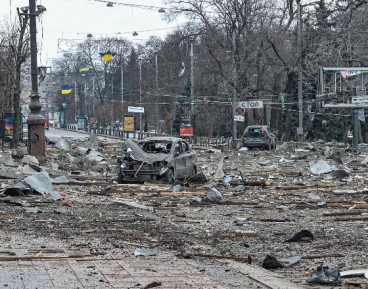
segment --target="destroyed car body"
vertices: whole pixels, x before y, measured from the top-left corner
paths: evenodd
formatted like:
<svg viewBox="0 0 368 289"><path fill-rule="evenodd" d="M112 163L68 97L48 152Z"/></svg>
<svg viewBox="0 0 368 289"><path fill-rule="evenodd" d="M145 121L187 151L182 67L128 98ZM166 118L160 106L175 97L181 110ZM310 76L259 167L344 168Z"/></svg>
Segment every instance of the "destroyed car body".
<svg viewBox="0 0 368 289"><path fill-rule="evenodd" d="M150 137L136 143L129 139L125 143L126 148L125 157L118 158L119 168L118 183L131 182L140 182L150 180L162 180L170 182L176 179L182 179L190 177L197 173L197 157L195 153L187 142L180 138L170 137Z"/></svg>
<svg viewBox="0 0 368 289"><path fill-rule="evenodd" d="M269 127L265 125L252 125L254 126L249 126L245 129L243 134L242 137L242 146L250 149L253 148L262 148L267 150L272 149L276 149L276 136L272 133L270 131Z"/></svg>

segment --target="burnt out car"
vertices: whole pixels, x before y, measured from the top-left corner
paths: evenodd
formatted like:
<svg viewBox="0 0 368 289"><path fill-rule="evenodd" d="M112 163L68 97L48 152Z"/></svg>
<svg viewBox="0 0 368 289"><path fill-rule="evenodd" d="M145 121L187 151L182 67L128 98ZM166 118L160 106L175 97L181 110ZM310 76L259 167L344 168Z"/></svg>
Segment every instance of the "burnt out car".
<svg viewBox="0 0 368 289"><path fill-rule="evenodd" d="M270 131L269 127L265 125L252 125L254 126L249 126L245 129L243 134L242 137L242 146L250 149L253 148L262 148L268 150L272 149L276 149L276 136L272 133Z"/></svg>
<svg viewBox="0 0 368 289"><path fill-rule="evenodd" d="M195 152L187 142L180 138L172 137L150 137L137 142L128 139L125 144L125 153L124 157L118 158L119 167L118 178L118 183L133 182L143 182L149 180L160 180L172 182L176 179L184 179L192 176L197 173L197 157Z"/></svg>

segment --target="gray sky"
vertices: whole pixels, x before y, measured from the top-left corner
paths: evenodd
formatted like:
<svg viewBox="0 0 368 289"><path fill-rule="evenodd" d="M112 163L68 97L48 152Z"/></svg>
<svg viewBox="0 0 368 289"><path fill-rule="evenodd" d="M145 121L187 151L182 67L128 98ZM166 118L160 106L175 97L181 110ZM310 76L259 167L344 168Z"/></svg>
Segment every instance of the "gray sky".
<svg viewBox="0 0 368 289"><path fill-rule="evenodd" d="M70 44L86 39L87 34L90 33L96 38L103 36L120 36L136 42L142 42L147 39L152 35L163 37L177 24L174 23L168 24L162 20L162 14L157 11L163 5L161 0L115 0L113 7L107 7L105 3L98 2L101 0L37 0L36 4L45 6L47 10L37 21L39 58L42 65L47 65L50 59L55 57ZM29 0L0 0L0 22L10 16L13 20L17 16L16 11L17 7L29 6ZM117 3L130 4L148 6L154 6L151 8L143 8L118 5ZM138 32L138 36L131 36L134 31Z"/></svg>

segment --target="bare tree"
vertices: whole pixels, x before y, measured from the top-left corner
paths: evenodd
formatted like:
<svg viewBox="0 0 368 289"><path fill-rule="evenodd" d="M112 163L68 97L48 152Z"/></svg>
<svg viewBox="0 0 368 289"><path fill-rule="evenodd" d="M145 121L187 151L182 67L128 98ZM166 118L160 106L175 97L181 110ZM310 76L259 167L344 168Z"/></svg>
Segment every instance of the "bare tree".
<svg viewBox="0 0 368 289"><path fill-rule="evenodd" d="M26 61L30 54L29 43L29 34L27 33L28 27L29 16L20 12L18 8L18 24L13 23L9 23L5 26L7 33L2 32L1 46L6 48L6 53L0 55L0 59L7 71L9 82L7 83L8 87L7 91L12 104L12 110L14 113L14 127L11 145L12 148L17 148L19 143L21 127L20 128L21 112L20 100L21 88L21 80L22 66Z"/></svg>

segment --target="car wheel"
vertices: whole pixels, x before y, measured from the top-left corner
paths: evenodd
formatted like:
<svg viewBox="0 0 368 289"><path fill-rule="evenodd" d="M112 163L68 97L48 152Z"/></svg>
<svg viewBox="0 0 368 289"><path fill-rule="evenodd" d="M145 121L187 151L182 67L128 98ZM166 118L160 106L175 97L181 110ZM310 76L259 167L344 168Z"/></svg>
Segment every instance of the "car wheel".
<svg viewBox="0 0 368 289"><path fill-rule="evenodd" d="M174 182L174 171L171 167L164 175L164 178L162 178L166 181L171 183Z"/></svg>

